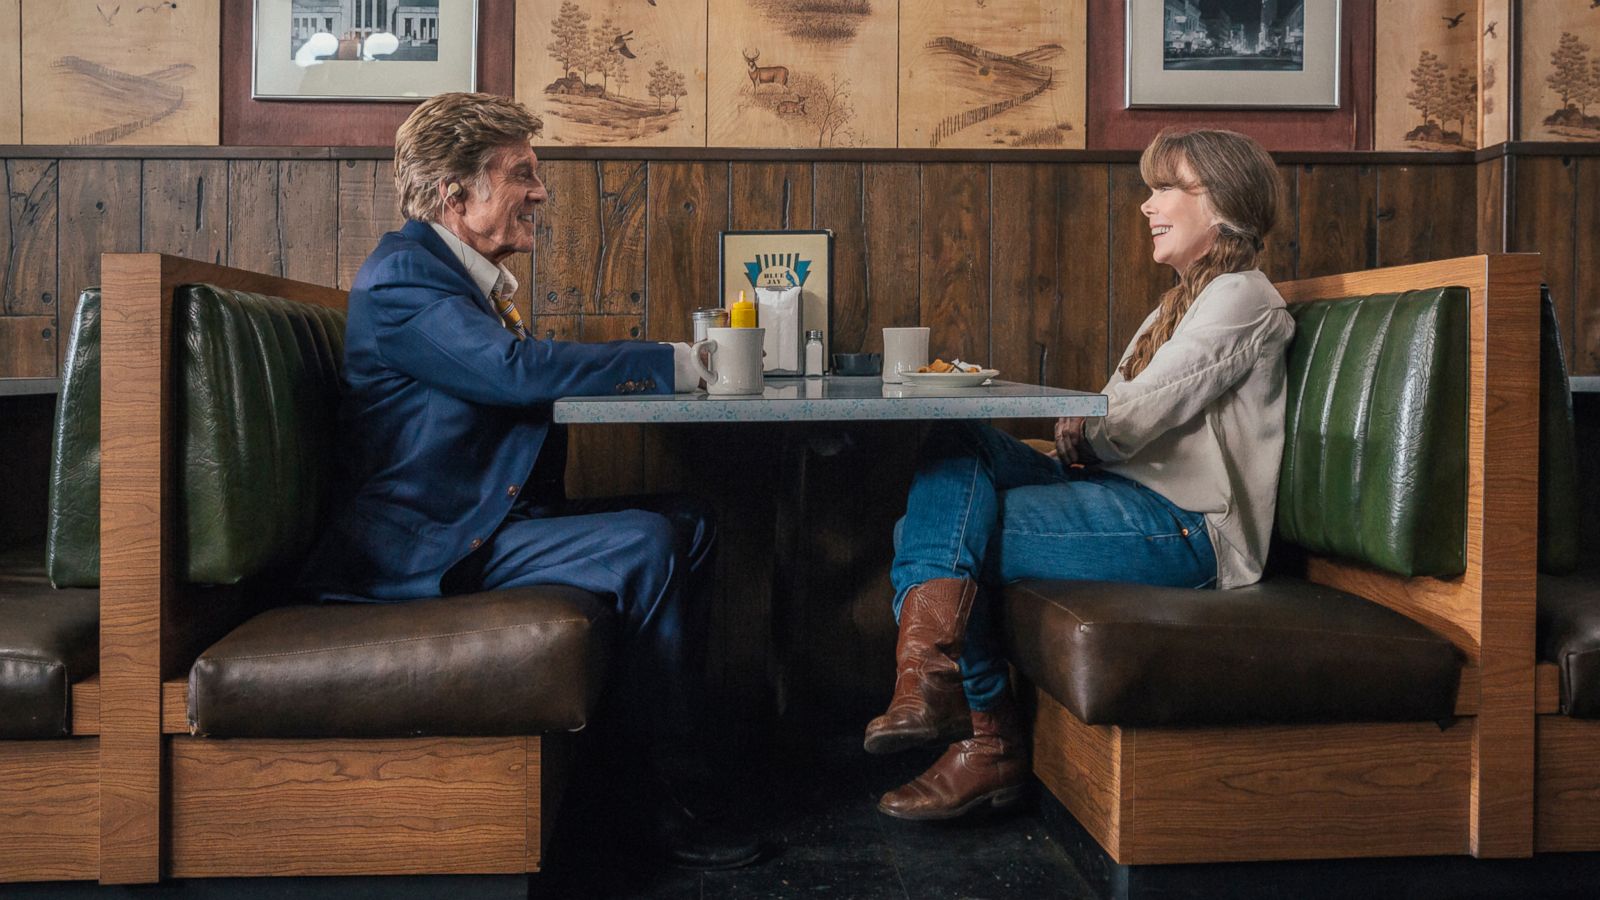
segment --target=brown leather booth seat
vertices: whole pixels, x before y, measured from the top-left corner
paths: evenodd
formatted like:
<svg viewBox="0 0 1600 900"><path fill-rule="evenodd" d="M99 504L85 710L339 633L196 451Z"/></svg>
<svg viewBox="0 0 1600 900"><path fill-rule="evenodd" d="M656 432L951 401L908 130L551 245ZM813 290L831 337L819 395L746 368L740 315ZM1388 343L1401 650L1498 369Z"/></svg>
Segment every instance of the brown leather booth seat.
<svg viewBox="0 0 1600 900"><path fill-rule="evenodd" d="M423 735L496 736L582 729L603 684L612 615L598 597L578 589L538 586L395 604L337 604L283 607L255 616L203 653L190 670L188 710L192 732L213 737L358 738Z"/></svg>
<svg viewBox="0 0 1600 900"><path fill-rule="evenodd" d="M0 567L0 652L0 741L64 737L69 734L71 717L70 696L72 684L97 674L99 666L98 622L99 614L98 591L76 589L56 590L45 577L42 562L34 565L13 565L9 558Z"/></svg>
<svg viewBox="0 0 1600 900"><path fill-rule="evenodd" d="M1561 712L1575 718L1600 718L1600 569L1564 576L1540 574L1538 588L1538 654L1540 661L1556 664L1559 670Z"/></svg>
<svg viewBox="0 0 1600 900"><path fill-rule="evenodd" d="M1452 644L1397 612L1341 591L1288 577L1277 577L1244 589L1209 591L1090 581L1026 581L1007 588L1006 631L1017 666L1085 724L1135 726L1212 725L1257 722L1442 720L1452 715L1461 662Z"/></svg>

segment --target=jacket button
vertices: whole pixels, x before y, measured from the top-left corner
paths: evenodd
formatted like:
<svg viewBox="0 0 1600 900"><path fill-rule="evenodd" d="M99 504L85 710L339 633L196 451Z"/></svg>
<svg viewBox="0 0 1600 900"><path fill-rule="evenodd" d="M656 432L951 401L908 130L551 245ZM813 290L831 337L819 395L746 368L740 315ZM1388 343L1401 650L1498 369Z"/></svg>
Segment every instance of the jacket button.
<svg viewBox="0 0 1600 900"><path fill-rule="evenodd" d="M481 538L474 538L470 545L471 549L477 549L482 545L483 541Z"/></svg>
<svg viewBox="0 0 1600 900"><path fill-rule="evenodd" d="M518 493L519 487L516 485L512 485L507 487L507 495L513 497Z"/></svg>
<svg viewBox="0 0 1600 900"><path fill-rule="evenodd" d="M615 385L615 390L619 393L623 392L623 383L619 383Z"/></svg>

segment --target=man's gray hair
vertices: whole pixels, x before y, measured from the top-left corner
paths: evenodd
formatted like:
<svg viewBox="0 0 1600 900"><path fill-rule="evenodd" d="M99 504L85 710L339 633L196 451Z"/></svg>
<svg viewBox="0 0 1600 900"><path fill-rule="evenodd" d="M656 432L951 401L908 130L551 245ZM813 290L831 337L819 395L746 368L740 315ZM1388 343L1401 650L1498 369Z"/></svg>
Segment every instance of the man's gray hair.
<svg viewBox="0 0 1600 900"><path fill-rule="evenodd" d="M542 120L516 100L492 94L456 92L437 95L419 105L396 132L394 177L404 217L425 222L436 222L443 203L438 186L455 181L467 186L480 183L494 153L505 146L526 146L542 132Z"/></svg>

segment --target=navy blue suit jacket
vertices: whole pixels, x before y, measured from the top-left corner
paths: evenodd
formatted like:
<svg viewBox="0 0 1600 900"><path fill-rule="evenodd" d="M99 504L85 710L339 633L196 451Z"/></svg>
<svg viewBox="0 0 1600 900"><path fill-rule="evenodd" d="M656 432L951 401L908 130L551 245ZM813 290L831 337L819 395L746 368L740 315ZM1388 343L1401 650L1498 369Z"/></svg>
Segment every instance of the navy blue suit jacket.
<svg viewBox="0 0 1600 900"><path fill-rule="evenodd" d="M550 431L552 402L561 396L673 392L673 348L662 344L624 341L596 344L514 338L462 265L429 224L413 221L384 236L358 273L349 297L341 410L341 483L335 486L327 524L306 568L303 584L327 599L404 600L438 595L443 574L495 532L525 488ZM565 460L547 460L558 471Z"/></svg>

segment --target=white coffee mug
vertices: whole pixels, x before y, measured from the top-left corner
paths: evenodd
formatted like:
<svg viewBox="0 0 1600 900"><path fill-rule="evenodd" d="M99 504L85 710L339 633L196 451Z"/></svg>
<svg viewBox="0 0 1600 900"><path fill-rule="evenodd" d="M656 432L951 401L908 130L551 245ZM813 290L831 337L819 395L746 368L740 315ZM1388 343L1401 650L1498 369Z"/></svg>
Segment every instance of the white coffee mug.
<svg viewBox="0 0 1600 900"><path fill-rule="evenodd" d="M882 366L882 380L887 383L902 383L901 372L914 371L928 364L930 328L926 327L885 327L883 331L884 350Z"/></svg>
<svg viewBox="0 0 1600 900"><path fill-rule="evenodd" d="M706 381L708 393L715 395L760 394L764 389L763 352L764 328L730 328L712 327L707 330L707 339L694 344L692 348L692 362L700 376ZM702 359L702 351L709 360L709 367Z"/></svg>

